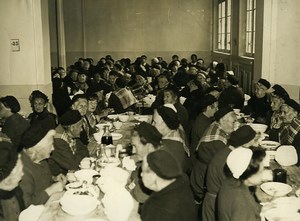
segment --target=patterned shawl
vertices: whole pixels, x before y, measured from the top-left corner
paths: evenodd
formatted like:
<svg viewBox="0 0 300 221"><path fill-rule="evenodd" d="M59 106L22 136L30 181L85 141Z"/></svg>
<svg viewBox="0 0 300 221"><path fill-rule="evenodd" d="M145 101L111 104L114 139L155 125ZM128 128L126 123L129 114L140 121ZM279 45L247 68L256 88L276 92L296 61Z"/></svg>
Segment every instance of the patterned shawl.
<svg viewBox="0 0 300 221"><path fill-rule="evenodd" d="M134 96L131 91L125 88L122 88L117 91L113 92L119 99L123 107L123 109L126 109L137 102L136 98Z"/></svg>
<svg viewBox="0 0 300 221"><path fill-rule="evenodd" d="M281 144L292 144L296 135L300 132L300 116L294 118L290 124L286 125L283 126L279 134L279 139Z"/></svg>
<svg viewBox="0 0 300 221"><path fill-rule="evenodd" d="M202 142L208 142L218 140L224 143L225 144L227 144L228 136L225 132L225 131L222 130L217 122L213 122L205 132L203 136L200 140L197 146L196 150L198 150L199 147Z"/></svg>

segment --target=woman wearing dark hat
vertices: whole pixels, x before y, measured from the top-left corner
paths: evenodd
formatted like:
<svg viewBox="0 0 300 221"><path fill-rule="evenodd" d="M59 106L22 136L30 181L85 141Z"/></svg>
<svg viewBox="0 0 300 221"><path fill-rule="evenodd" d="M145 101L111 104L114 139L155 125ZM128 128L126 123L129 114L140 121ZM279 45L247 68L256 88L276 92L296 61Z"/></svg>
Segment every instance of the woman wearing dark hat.
<svg viewBox="0 0 300 221"><path fill-rule="evenodd" d="M231 107L227 106L219 109L214 115L216 121L209 126L199 142L196 150L197 159L195 162L190 178L191 185L196 199L199 203L202 203L205 192L205 176L209 163L216 153L224 148L227 148L227 140L232 132L233 132L236 125L237 121L236 115Z"/></svg>
<svg viewBox="0 0 300 221"><path fill-rule="evenodd" d="M51 171L53 175L57 175L61 173L66 174L70 170L77 170L81 161L84 157L88 157L89 155L87 148L79 139L82 128L82 117L80 113L76 110L70 110L63 115L59 120L60 124L56 129L56 134L54 138L54 150L50 157L48 161L50 166Z"/></svg>
<svg viewBox="0 0 300 221"><path fill-rule="evenodd" d="M277 84L276 84L272 87L273 91L271 94L271 111L269 111L267 118L267 124L269 127L269 139L275 141L279 141L278 133L283 123L282 121L281 114L281 107L285 102L285 101L289 99L289 95L288 94L284 88Z"/></svg>
<svg viewBox="0 0 300 221"><path fill-rule="evenodd" d="M255 93L248 102L248 106L246 107L245 108L244 112L246 113L250 113L251 115L255 120L255 122L260 123L266 123L267 113L271 110L268 91L270 88L271 84L265 79L261 78L255 85Z"/></svg>
<svg viewBox="0 0 300 221"><path fill-rule="evenodd" d="M17 99L13 96L8 95L8 96L0 98L0 119L4 119L4 123L2 128L2 132L6 134L11 140L16 150L21 151L22 148L20 146L20 140L22 135L30 125L28 121L21 116L21 115L17 113L20 111L20 105Z"/></svg>
<svg viewBox="0 0 300 221"><path fill-rule="evenodd" d="M228 138L228 143L227 147L223 149L216 153L209 164L206 176L206 185L207 191L204 198L202 210L202 220L207 220L212 221L217 220L216 214L215 202L216 204L216 197L220 188L221 188L222 184L226 179L225 175L223 171L224 165L226 164L226 160L230 152L234 149L240 147L248 148L251 146L258 146L258 137L255 131L248 125L243 125L235 131L231 133L229 140Z"/></svg>
<svg viewBox="0 0 300 221"><path fill-rule="evenodd" d="M186 172L189 167L189 163L190 151L186 139L184 131L180 123L179 118L176 112L174 105L167 106L163 106L155 109L153 116L153 124L162 135L162 140L164 148L170 150L171 152L182 167L183 171Z"/></svg>
<svg viewBox="0 0 300 221"><path fill-rule="evenodd" d="M19 187L19 183L23 176L23 164L20 157L17 153L8 139L6 141L2 140L0 142L0 203L0 220L17 221L20 213L25 208L23 198L23 194L21 188Z"/></svg>
<svg viewBox="0 0 300 221"><path fill-rule="evenodd" d="M279 134L279 142L282 144L292 145L296 148L298 156L300 156L300 114L299 116L300 110L300 105L295 100L289 99L284 102L286 103L281 106L281 116L284 124L281 128ZM299 159L297 164L298 166L300 165L300 161Z"/></svg>
<svg viewBox="0 0 300 221"><path fill-rule="evenodd" d="M144 221L158 221L162 220L167 221L181 221L185 220L192 221L196 221L196 211L193 196L189 186L188 180L183 176L181 169L176 160L172 156L171 154L163 150L157 150L147 155L143 161L142 170L142 179L145 186L153 191L154 191L142 207L141 218Z"/></svg>
<svg viewBox="0 0 300 221"><path fill-rule="evenodd" d="M218 210L217 220L227 221L238 220L243 220L260 221L261 219L260 215L261 209L261 205L255 201L254 196L249 192L249 187L259 185L262 183L264 166L263 165L263 160L266 155L265 151L261 148L251 148L251 149L240 147L231 151L227 158L224 170L226 173L228 178L222 186L218 194L217 203L217 212Z"/></svg>
<svg viewBox="0 0 300 221"><path fill-rule="evenodd" d="M45 94L40 91L36 90L37 91L33 91L30 97L30 101L33 112L34 113L29 114L28 118L30 122L31 125L37 123L45 124L49 124L49 127L56 127L56 115L53 114L48 111L47 107L49 99L48 98Z"/></svg>
<svg viewBox="0 0 300 221"><path fill-rule="evenodd" d="M56 193L59 193L63 191L66 180L64 176L60 175L56 178L60 181L57 182L53 179L47 160L54 148L53 144L53 140L55 133L54 128L47 127L47 125L35 124L30 127L24 134L21 141L22 145L24 148L22 153L22 159L24 166L24 175L21 182L20 181L20 186L23 191L23 197L25 204L26 209L31 204L37 205L46 203L50 196Z"/></svg>

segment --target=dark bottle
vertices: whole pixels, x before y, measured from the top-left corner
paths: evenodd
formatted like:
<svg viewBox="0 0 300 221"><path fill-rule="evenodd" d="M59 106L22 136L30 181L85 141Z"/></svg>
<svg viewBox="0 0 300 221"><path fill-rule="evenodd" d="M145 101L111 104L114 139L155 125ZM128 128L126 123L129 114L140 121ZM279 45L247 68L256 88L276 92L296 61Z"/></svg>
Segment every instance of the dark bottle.
<svg viewBox="0 0 300 221"><path fill-rule="evenodd" d="M108 145L114 144L113 143L112 136L109 130L109 126L105 126L104 128L104 132L101 139L101 144Z"/></svg>

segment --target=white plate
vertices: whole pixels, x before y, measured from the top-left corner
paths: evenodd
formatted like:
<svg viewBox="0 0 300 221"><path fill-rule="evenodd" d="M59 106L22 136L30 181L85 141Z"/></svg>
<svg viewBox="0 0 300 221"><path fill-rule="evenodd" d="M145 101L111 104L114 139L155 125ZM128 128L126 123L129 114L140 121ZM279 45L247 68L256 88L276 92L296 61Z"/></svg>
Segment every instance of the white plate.
<svg viewBox="0 0 300 221"><path fill-rule="evenodd" d="M78 181L87 181L88 183L92 183L93 179L94 174L95 175L98 175L98 172L96 170L88 169L83 169L76 171L74 174Z"/></svg>
<svg viewBox="0 0 300 221"><path fill-rule="evenodd" d="M94 210L96 209L100 202L94 197L86 195L78 195L70 194L66 194L61 198L60 202L62 210L69 214L73 216L82 216L90 213Z"/></svg>
<svg viewBox="0 0 300 221"><path fill-rule="evenodd" d="M261 185L261 189L266 193L271 196L284 196L288 194L288 193L292 191L292 187L287 184L278 182L266 182L268 183L264 183Z"/></svg>
<svg viewBox="0 0 300 221"><path fill-rule="evenodd" d="M119 133L113 133L115 132L111 133L113 141L115 141L121 139L123 135Z"/></svg>
<svg viewBox="0 0 300 221"><path fill-rule="evenodd" d="M261 141L260 146L266 149L270 149L273 150L277 148L279 145L280 147L280 143L275 141L271 141L263 140L265 141Z"/></svg>
<svg viewBox="0 0 300 221"><path fill-rule="evenodd" d="M271 202L273 206L271 209L269 209L263 214L265 218L269 221L283 220L286 221L299 221L300 219L300 214L298 211L300 208L300 198L292 197L280 197L282 198L278 198Z"/></svg>
<svg viewBox="0 0 300 221"><path fill-rule="evenodd" d="M107 118L112 119L118 119L119 115L115 114L111 114L113 115L108 115Z"/></svg>

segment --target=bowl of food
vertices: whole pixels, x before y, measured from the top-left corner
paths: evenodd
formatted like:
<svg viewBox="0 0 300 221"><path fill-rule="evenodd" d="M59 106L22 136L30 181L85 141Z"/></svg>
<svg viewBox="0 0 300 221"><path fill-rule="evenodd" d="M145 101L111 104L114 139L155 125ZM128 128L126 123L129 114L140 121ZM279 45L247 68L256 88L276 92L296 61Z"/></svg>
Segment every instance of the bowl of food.
<svg viewBox="0 0 300 221"><path fill-rule="evenodd" d="M258 133L264 133L267 129L268 126L264 124L255 123L251 123L249 124L252 128L252 129Z"/></svg>
<svg viewBox="0 0 300 221"><path fill-rule="evenodd" d="M129 115L125 114L120 114L118 117L121 122L125 122L129 119Z"/></svg>
<svg viewBox="0 0 300 221"><path fill-rule="evenodd" d="M98 131L104 130L105 125L106 126L110 127L108 128L111 129L113 125L111 122L107 122L103 123L100 123L96 124L96 127L100 130Z"/></svg>
<svg viewBox="0 0 300 221"><path fill-rule="evenodd" d="M61 207L63 211L64 211L70 215L75 216L81 216L86 215L90 213L95 210L100 203L96 198L88 195L70 194L64 194L64 195L60 200Z"/></svg>
<svg viewBox="0 0 300 221"><path fill-rule="evenodd" d="M92 183L93 181L93 176L98 174L99 173L95 170L91 169L83 169L76 171L74 174L78 181L82 181L80 182L86 181L88 183Z"/></svg>
<svg viewBox="0 0 300 221"><path fill-rule="evenodd" d="M280 143L275 141L265 140L264 140L260 142L260 146L265 149L269 150L273 150L280 146Z"/></svg>

